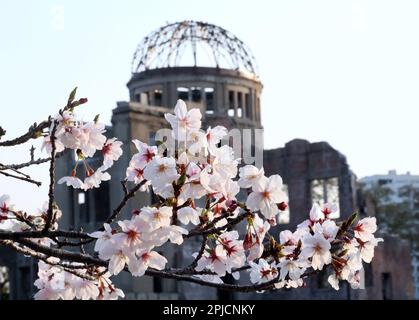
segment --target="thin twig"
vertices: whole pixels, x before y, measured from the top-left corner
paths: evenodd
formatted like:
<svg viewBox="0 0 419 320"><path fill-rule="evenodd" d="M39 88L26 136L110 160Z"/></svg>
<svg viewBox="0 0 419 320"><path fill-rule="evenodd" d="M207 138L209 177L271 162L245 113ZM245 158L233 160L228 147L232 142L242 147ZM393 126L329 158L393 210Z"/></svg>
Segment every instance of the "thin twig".
<svg viewBox="0 0 419 320"><path fill-rule="evenodd" d="M207 242L207 235L203 235L203 239L202 240L200 249L197 256L196 256L194 260L186 269L190 269L194 270L198 263L198 262L202 256L204 254Z"/></svg>
<svg viewBox="0 0 419 320"><path fill-rule="evenodd" d="M4 175L5 176L20 180L37 185L38 187L41 186L42 183L39 181L33 180L33 179L22 176L18 176L10 173L5 172L0 170L0 174Z"/></svg>
<svg viewBox="0 0 419 320"><path fill-rule="evenodd" d="M48 196L48 204L47 217L44 229L44 233L50 228L53 220L54 193L55 183L55 161L56 143L56 139L55 135L57 128L58 122L53 120L52 124L52 128L50 136L50 140L52 149L51 154L51 158L49 172L49 176L50 180Z"/></svg>
<svg viewBox="0 0 419 320"><path fill-rule="evenodd" d="M2 146L6 147L10 146L14 146L22 144L30 140L30 139L34 139L38 138L38 137L37 133L49 127L50 123L49 119L48 121L44 121L37 125L36 123L30 127L26 133L21 136L14 139L1 142L0 143L0 147Z"/></svg>
<svg viewBox="0 0 419 320"><path fill-rule="evenodd" d="M140 188L148 181L144 180L143 181L133 187L123 198L118 206L108 218L108 219L104 222L109 224L112 223L121 212L131 198L133 198L135 195L140 189ZM103 231L104 227L103 226L97 231Z"/></svg>
<svg viewBox="0 0 419 320"><path fill-rule="evenodd" d="M73 231L55 230L57 231L48 230L47 232L41 231L28 231L14 232L0 231L0 240L12 240L16 241L23 238L34 239L44 238L47 237L52 239L56 237L61 237L77 239L90 239L91 237L86 233L81 232L77 231Z"/></svg>
<svg viewBox="0 0 419 320"><path fill-rule="evenodd" d="M183 237L188 238L190 238L194 236L203 235L216 234L239 223L245 219L253 213L246 211L241 214L236 217L236 218L229 220L229 221L226 225L219 227L214 227L207 229L208 228L202 229L195 229L191 231L186 235Z"/></svg>

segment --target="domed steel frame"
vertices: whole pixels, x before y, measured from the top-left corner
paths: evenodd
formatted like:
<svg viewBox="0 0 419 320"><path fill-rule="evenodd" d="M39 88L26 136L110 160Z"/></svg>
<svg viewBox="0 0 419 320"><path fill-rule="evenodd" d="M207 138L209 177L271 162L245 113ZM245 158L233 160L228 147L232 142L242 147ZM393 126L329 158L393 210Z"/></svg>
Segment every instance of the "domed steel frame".
<svg viewBox="0 0 419 320"><path fill-rule="evenodd" d="M192 50L188 53L191 55L193 66L204 66L229 69L250 73L258 78L258 71L255 59L251 52L250 48L230 32L218 26L212 24L196 21L184 21L170 24L169 24L154 31L144 38L135 51L132 63L132 73L138 73L150 69L154 69L183 66L182 58L186 53L187 48ZM208 59L205 64L203 60L202 55Z"/></svg>

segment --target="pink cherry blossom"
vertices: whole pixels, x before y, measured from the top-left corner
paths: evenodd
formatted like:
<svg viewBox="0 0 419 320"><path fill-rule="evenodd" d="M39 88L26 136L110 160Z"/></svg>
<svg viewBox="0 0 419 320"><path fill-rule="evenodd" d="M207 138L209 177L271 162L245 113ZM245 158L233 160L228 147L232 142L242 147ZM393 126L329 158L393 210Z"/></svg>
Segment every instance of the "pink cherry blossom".
<svg viewBox="0 0 419 320"><path fill-rule="evenodd" d="M173 134L174 138L180 141L184 141L186 139L188 132L199 130L201 126L201 120L202 116L199 109L192 109L188 111L185 102L179 99L174 109L175 115L167 113L165 115L166 120L169 122L173 130Z"/></svg>
<svg viewBox="0 0 419 320"><path fill-rule="evenodd" d="M112 166L114 161L117 161L121 156L123 152L121 146L122 146L122 142L117 140L116 138L111 138L113 139L108 139L105 143L102 149L102 153L104 158L104 165L107 169L108 168Z"/></svg>
<svg viewBox="0 0 419 320"><path fill-rule="evenodd" d="M143 168L158 154L158 150L156 146L150 146L138 140L134 140L131 142L133 142L138 151L139 152L133 155L132 161L134 161L136 167Z"/></svg>
<svg viewBox="0 0 419 320"><path fill-rule="evenodd" d="M361 241L366 242L370 240L374 237L372 233L375 233L377 229L376 218L374 217L366 217L358 222L356 226L354 227L355 237L356 237L361 240Z"/></svg>
<svg viewBox="0 0 419 320"><path fill-rule="evenodd" d="M314 270L322 270L324 265L331 263L331 255L330 250L331 246L329 242L324 238L323 234L315 233L314 235L308 234L304 236L303 241L303 245L301 255L305 258L311 258L311 265Z"/></svg>
<svg viewBox="0 0 419 320"><path fill-rule="evenodd" d="M269 220L279 212L276 204L280 203L285 201L285 196L282 190L282 178L278 175L274 175L268 178L263 177L256 183L253 185L252 190L253 191L248 197L246 203L247 207L253 210L260 210L263 215Z"/></svg>
<svg viewBox="0 0 419 320"><path fill-rule="evenodd" d="M253 185L257 184L264 175L264 170L263 168L259 169L256 167L252 165L248 165L244 166L239 169L239 174L240 178L238 182L240 187L243 188L249 188L253 187Z"/></svg>
<svg viewBox="0 0 419 320"><path fill-rule="evenodd" d="M144 178L150 181L153 186L161 187L167 184L171 184L171 183L179 178L179 175L176 168L176 162L174 158L170 157L155 157L146 167L144 171Z"/></svg>
<svg viewBox="0 0 419 320"><path fill-rule="evenodd" d="M278 276L278 271L274 263L270 264L264 259L259 259L258 263L251 262L249 263L251 267L250 275L250 279L252 283L257 284L267 282L272 280Z"/></svg>

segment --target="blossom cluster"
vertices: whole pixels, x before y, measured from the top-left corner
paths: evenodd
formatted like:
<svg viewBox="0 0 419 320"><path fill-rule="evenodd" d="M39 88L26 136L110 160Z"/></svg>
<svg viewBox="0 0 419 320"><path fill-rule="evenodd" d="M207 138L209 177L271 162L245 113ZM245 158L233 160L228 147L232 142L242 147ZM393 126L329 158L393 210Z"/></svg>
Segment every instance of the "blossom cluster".
<svg viewBox="0 0 419 320"><path fill-rule="evenodd" d="M85 300L115 300L120 297L124 297L123 291L115 287L110 279L110 274L103 268L97 268L94 273L87 269L71 269L71 267L82 267L83 264L72 263L67 268L57 265L60 259L54 258L49 258L46 262L40 261L38 264L38 278L34 283L38 290L34 297L36 300L59 300L57 299L70 300L76 299ZM90 275L90 273L100 275L95 277Z"/></svg>
<svg viewBox="0 0 419 320"><path fill-rule="evenodd" d="M48 202L44 202L42 208L29 215L22 211L17 209L13 203L11 203L10 195L2 195L0 198L0 230L17 232L29 230L42 230L44 227L47 220ZM61 210L54 204L52 210L53 215L50 228L52 230L58 229L58 223L62 215ZM40 238L38 241L42 240L48 243L48 239Z"/></svg>
<svg viewBox="0 0 419 320"><path fill-rule="evenodd" d="M370 263L374 254L374 249L382 239L373 236L377 229L375 218L365 218L354 224L353 216L339 225L330 216L338 210L334 204L313 205L308 219L299 224L294 232L288 230L282 231L276 236L271 234L282 213L287 207L282 178L278 174L266 176L263 168L247 165L240 166L240 159L228 144L223 145L222 141L228 134L227 129L221 126L201 130L201 112L197 109L188 110L184 101L179 100L174 109L174 114L166 114L165 118L171 126L171 137L163 144L152 146L138 140L132 141L138 151L132 157L126 170L126 180L143 192L152 190L158 201L146 207L133 210L130 219L105 223L102 229L89 234L90 238L96 240L94 249L108 267L67 269L58 261L39 262L39 278L35 284L40 291L34 297L40 299L111 299L123 297L123 292L113 286L109 278L125 270L137 277L147 274L148 269L170 271L167 258L157 249L168 242L177 245L182 245L185 239L197 235L203 235L203 243L200 251L194 254L191 277L197 277L208 282L222 283L222 277L229 273L237 280L243 270L248 270L251 283L258 285L269 283L272 289L304 287L304 280L310 272L316 272L326 268L330 270L329 282L333 288L338 289L340 280L348 281L353 288L359 288L363 263ZM68 149L75 150L77 158L76 164L70 176L63 177L58 181L74 188L88 189L99 187L101 181L110 180L110 175L106 172L122 154L121 141L106 138L104 125L95 121L86 123L78 120L72 110L66 110L55 117L49 133L55 132L55 137L45 136L43 145L48 153L52 153L54 140L56 153ZM0 227L14 231L24 230L38 226L42 229L46 220L46 207L33 217L19 215L6 195L0 198ZM102 165L94 171L88 161L101 151L103 159ZM52 228L56 228L61 213L57 207ZM81 162L85 173L78 176L77 168ZM55 243L47 239L40 239L49 247ZM235 231L237 224L242 224L244 232ZM4 223L11 220L16 221L5 228Z"/></svg>
<svg viewBox="0 0 419 320"><path fill-rule="evenodd" d="M73 110L63 110L53 118L50 130L50 134L44 137L42 148L50 155L52 151L54 141L55 152L58 153L68 149L74 150L76 157L76 163L70 175L61 178L58 182L59 184L64 183L74 188L86 190L99 187L101 182L110 180L111 176L106 171L113 165L114 161L118 160L122 154L121 142L114 138L109 139L103 134L106 132L104 124L99 122L97 118L91 122L85 122L78 120ZM103 164L94 170L89 163L89 159L93 158L98 151L101 152L103 159ZM82 173L78 175L78 170L80 163L83 168ZM56 134L52 135L53 131Z"/></svg>
<svg viewBox="0 0 419 320"><path fill-rule="evenodd" d="M97 238L94 250L99 253L99 258L104 260L109 261L108 269L111 274L116 275L122 271L126 265L130 273L134 276L143 276L149 267L159 270L163 270L167 262L166 258L153 249L162 245L168 241L175 244L179 245L183 243L183 235L189 232L185 229L176 225L172 225L171 221L173 213L171 207L145 207L140 212L135 212L130 220L118 221L119 230L114 229L108 224L104 224L104 231L97 231L90 234L92 238Z"/></svg>
<svg viewBox="0 0 419 320"><path fill-rule="evenodd" d="M332 287L337 290L339 289L339 280L347 280L353 289L358 289L361 285L361 271L364 263L370 263L374 254L374 249L383 239L375 238L374 234L377 229L375 217L368 217L360 220L352 230L353 235L336 224L329 216L337 207L326 204L321 207L315 204L311 210L309 219L299 224L295 232L287 230L280 232L277 250L267 259L260 258L258 263L251 262L250 278L253 283L261 283L277 279L274 287L279 288L285 287L290 288L304 286L305 273L309 270L321 270L330 264L332 270L328 280Z"/></svg>

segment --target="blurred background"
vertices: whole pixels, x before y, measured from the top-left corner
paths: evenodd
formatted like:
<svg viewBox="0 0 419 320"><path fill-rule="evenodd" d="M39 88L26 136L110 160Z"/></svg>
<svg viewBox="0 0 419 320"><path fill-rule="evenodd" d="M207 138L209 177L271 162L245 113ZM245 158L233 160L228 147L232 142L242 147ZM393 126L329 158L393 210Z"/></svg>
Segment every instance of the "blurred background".
<svg viewBox="0 0 419 320"><path fill-rule="evenodd" d="M127 141L136 137L152 141L152 134L161 123L161 114L180 97L203 109L208 124L223 120L227 127L264 128L264 166L268 174L278 173L283 176L289 197L290 209L277 228L291 228L304 219L312 202L338 202L342 219L357 209L364 215L376 215L385 241L370 269L365 270L365 290L358 294L347 288L336 293L325 285L326 275L320 275L299 292L265 296L270 298L333 299L419 299L419 267L417 249L419 199L419 150L416 146L419 94L419 44L415 39L419 30L419 2L411 0L389 1L358 0L338 1L172 1L10 1L0 1L0 34L2 41L0 53L0 126L7 131L2 140L21 135L35 121L40 122L65 105L68 93L77 85L79 97L89 97L89 102L78 110L85 120L92 120L98 112L114 136ZM88 194L70 193L59 188L62 210L73 218L63 222L70 227L93 226L101 221L121 193L109 184L102 193ZM0 175L0 194L9 194L18 207L29 212L41 207L47 196L47 166L41 165L26 171L34 178L43 182L41 187L20 183ZM0 267L0 291L6 297L23 298L32 296L31 278L37 275L33 265L0 253L0 264L10 267ZM129 288L130 298L188 298L189 287L168 282L132 283L122 278L121 283ZM183 35L191 47L178 46L179 56L186 55L184 60L168 59L163 42L148 42L143 38L154 39L160 27L167 39L176 39L180 30L190 30ZM34 144L36 156L42 156L39 142L35 141L27 146L0 151L0 164L23 162L30 159L29 147ZM207 31L205 38L214 40L206 47L198 47L197 60L193 57L196 30ZM230 296L214 291L203 291L201 298L249 298L243 295ZM60 173L66 174L73 161L70 154L59 163ZM174 23L192 20L211 24L206 30L203 25L175 24L177 28L163 28ZM89 218L84 217L93 207L95 214ZM172 259L182 259L189 254L182 253ZM128 125L133 128L129 134L123 132ZM132 120L133 113L140 121ZM10 287L15 287L11 297Z"/></svg>

